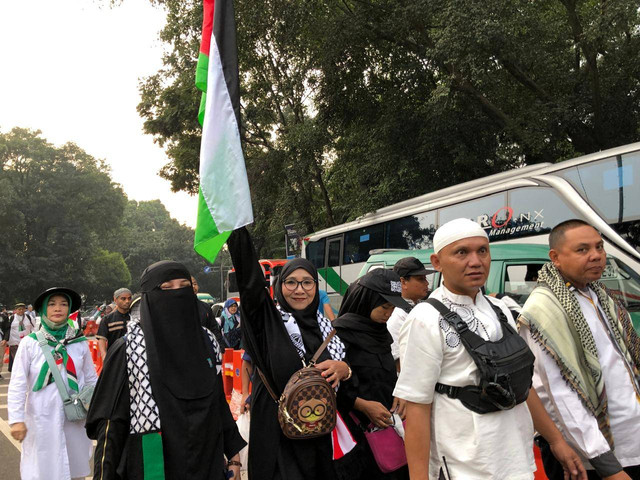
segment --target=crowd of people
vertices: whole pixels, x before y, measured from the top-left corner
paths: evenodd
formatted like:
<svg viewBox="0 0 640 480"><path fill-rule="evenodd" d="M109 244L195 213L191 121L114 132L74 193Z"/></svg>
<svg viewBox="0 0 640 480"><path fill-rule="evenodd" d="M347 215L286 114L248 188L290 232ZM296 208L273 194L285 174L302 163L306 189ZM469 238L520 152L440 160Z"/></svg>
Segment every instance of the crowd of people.
<svg viewBox="0 0 640 480"><path fill-rule="evenodd" d="M432 271L414 257L401 258L392 270L373 269L348 287L336 316L319 284L318 271L308 259L290 259L276 280L271 298L250 235L244 227L233 232L228 240L241 298L226 301L220 325L197 296L197 282L183 265L169 261L156 262L143 271L139 296L124 288L114 291L114 310L100 322L98 336L105 366L97 378L85 337L67 319L80 305L80 295L67 288L50 288L36 298L30 311L21 303L0 326L3 345L8 342L10 353L9 422L14 439L23 442L21 469L22 479L70 479L92 475L101 479L208 479L239 478L241 468L247 469L250 480L486 479L525 480L535 476L534 441L539 445L546 473L549 479L640 480L640 445L635 436L640 423L640 341L623 306L599 281L606 264L603 240L595 228L580 220L568 220L554 227L549 236L550 260L537 274L537 287L517 311L483 290L492 264L487 232L471 220L457 219L440 226L433 237ZM242 466L240 454L246 444L232 416L224 394L221 373L222 351L227 347L244 349L242 411L250 412L248 464ZM439 272L441 285L430 293L427 276Z"/></svg>

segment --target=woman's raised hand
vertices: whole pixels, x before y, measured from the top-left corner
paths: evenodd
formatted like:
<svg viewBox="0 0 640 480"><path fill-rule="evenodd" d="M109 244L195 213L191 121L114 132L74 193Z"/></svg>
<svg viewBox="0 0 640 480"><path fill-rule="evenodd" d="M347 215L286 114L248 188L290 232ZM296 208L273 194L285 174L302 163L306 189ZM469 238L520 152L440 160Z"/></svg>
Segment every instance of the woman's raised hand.
<svg viewBox="0 0 640 480"><path fill-rule="evenodd" d="M322 371L322 375L334 388L338 386L339 382L349 376L349 367L344 361L326 360L314 366Z"/></svg>
<svg viewBox="0 0 640 480"><path fill-rule="evenodd" d="M14 439L20 442L22 442L24 439L26 435L27 431L26 424L23 422L18 422L11 425L11 434Z"/></svg>

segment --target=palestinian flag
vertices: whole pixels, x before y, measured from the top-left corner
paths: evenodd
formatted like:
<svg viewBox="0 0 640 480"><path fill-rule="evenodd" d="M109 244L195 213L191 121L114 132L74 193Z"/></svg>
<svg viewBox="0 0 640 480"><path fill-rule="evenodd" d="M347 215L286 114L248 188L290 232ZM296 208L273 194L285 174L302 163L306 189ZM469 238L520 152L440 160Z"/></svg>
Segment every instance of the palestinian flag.
<svg viewBox="0 0 640 480"><path fill-rule="evenodd" d="M232 231L253 222L251 200L240 136L240 109L238 64L233 0L203 0L203 31L196 75L196 85L203 93L198 117L202 127L199 176L200 181L197 222L194 245L196 252L212 263Z"/></svg>
<svg viewBox="0 0 640 480"><path fill-rule="evenodd" d="M79 391L76 368L72 358L67 354L66 349L62 348L60 352L52 352L56 366L60 370L65 369L66 371L68 384L72 391L77 392ZM45 361L34 384L33 391L37 391L55 382L55 380L47 362ZM49 345L55 345L50 342Z"/></svg>

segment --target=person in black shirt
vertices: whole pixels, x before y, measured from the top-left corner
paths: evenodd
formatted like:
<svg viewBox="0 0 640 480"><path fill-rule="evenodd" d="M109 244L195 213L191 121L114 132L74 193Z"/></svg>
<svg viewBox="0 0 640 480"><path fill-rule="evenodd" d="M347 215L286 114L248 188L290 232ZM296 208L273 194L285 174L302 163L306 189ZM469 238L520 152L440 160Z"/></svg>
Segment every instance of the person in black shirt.
<svg viewBox="0 0 640 480"><path fill-rule="evenodd" d="M0 313L0 372L1 373L4 363L2 360L4 355L6 346L8 345L8 341L10 334L10 328L11 324L9 316L7 312L6 307L2 307ZM0 379L3 378L1 374L0 375Z"/></svg>
<svg viewBox="0 0 640 480"><path fill-rule="evenodd" d="M346 359L352 369L353 377L346 390L347 395L351 397L353 408L345 411L339 404L340 412L359 444L359 449L355 453L360 455L359 459L352 459L352 463L362 464L362 470L350 478L408 480L408 468L405 466L393 472L385 474L379 469L362 432L370 424L380 429L389 427L404 418L404 403L393 397L393 392L397 379L396 366L391 350L392 338L387 329L386 323L395 307L404 308L409 307L401 296L402 289L399 276L391 270L376 269L354 282L347 291L342 303L338 317L332 324L346 347ZM351 413L358 419L358 424L352 420Z"/></svg>
<svg viewBox="0 0 640 480"><path fill-rule="evenodd" d="M116 305L116 309L108 315L104 316L99 326L97 335L99 348L103 361L109 347L114 344L116 340L123 336L126 332L127 323L130 319L129 311L132 300L132 294L130 290L126 288L120 288L114 292L114 301Z"/></svg>

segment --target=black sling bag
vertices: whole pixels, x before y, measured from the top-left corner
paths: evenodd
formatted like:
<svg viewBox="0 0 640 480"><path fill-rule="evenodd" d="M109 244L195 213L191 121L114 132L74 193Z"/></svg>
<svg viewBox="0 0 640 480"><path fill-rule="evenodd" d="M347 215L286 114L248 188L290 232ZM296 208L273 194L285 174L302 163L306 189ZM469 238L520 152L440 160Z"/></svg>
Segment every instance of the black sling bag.
<svg viewBox="0 0 640 480"><path fill-rule="evenodd" d="M511 326L501 309L487 300L498 317L503 331L502 338L495 342L487 341L469 329L467 323L455 312L450 310L438 300L429 297L427 302L437 309L444 319L459 335L463 346L472 358L481 375L480 386L471 385L462 387L452 386L437 383L435 391L461 401L465 407L480 414L510 409L526 400L531 387L535 357L525 342Z"/></svg>

